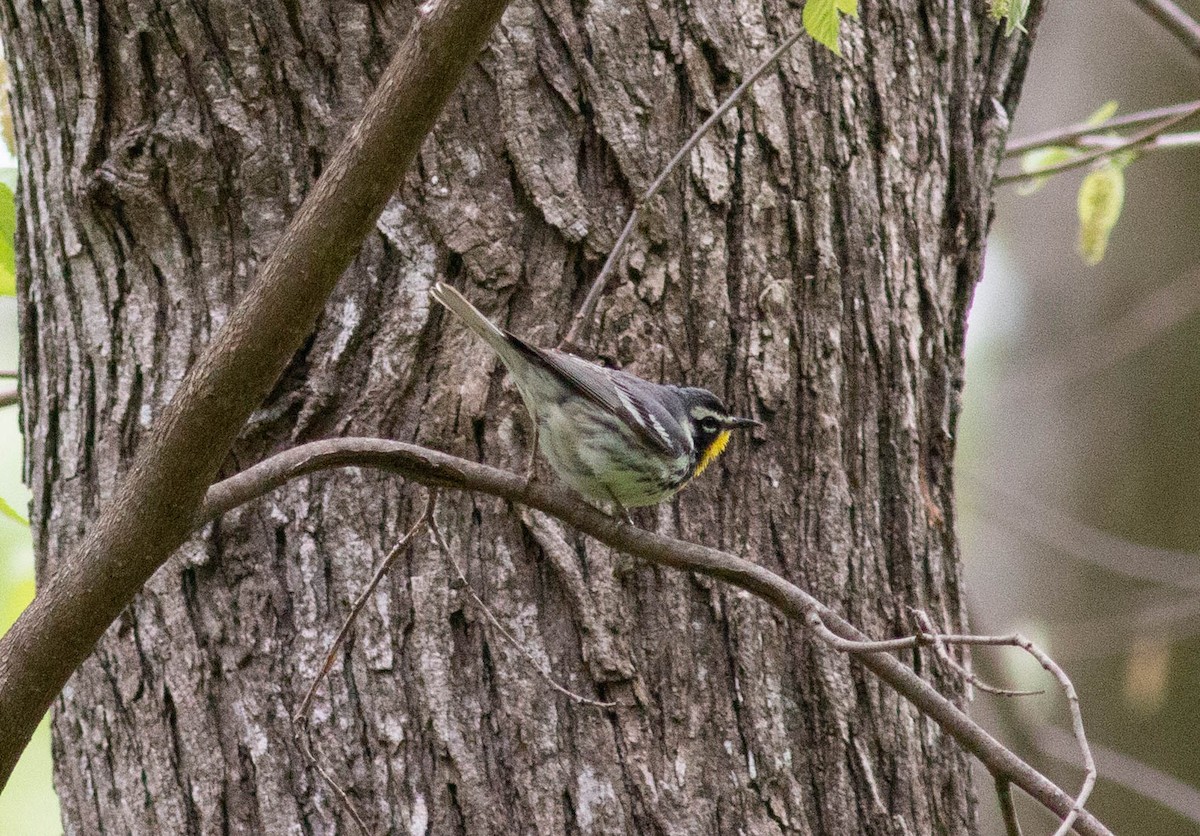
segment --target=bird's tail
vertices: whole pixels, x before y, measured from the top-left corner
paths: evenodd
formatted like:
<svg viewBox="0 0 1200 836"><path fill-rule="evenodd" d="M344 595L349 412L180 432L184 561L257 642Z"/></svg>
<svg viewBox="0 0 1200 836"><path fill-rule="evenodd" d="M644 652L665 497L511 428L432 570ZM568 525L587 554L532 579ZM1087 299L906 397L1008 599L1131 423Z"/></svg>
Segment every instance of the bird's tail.
<svg viewBox="0 0 1200 836"><path fill-rule="evenodd" d="M432 289L431 296L459 318L486 342L506 361L514 352L511 337L487 318L461 295L455 288L439 281Z"/></svg>

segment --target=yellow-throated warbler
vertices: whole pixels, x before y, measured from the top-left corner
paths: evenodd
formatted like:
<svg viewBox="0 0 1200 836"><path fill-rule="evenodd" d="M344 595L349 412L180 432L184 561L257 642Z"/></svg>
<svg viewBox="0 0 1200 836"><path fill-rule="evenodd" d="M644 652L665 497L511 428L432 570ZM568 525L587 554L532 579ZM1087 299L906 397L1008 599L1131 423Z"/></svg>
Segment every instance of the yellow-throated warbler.
<svg viewBox="0 0 1200 836"><path fill-rule="evenodd" d="M431 294L493 348L508 369L533 420L540 450L563 481L592 501L616 503L621 509L658 503L672 496L702 471L724 450L732 430L760 425L756 420L730 415L720 400L708 390L652 383L622 371L607 369L567 353L534 347L493 324L452 287L438 281Z"/></svg>

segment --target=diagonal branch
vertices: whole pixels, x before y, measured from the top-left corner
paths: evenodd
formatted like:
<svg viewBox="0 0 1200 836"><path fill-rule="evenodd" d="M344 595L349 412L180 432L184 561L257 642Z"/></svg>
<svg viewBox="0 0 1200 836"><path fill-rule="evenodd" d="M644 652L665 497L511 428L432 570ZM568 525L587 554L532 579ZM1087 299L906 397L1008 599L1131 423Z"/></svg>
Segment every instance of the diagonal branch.
<svg viewBox="0 0 1200 836"><path fill-rule="evenodd" d="M1200 24L1172 0L1133 0L1133 2L1178 39L1192 52L1195 57L1200 58Z"/></svg>
<svg viewBox="0 0 1200 836"><path fill-rule="evenodd" d="M1005 147L1003 157L1008 158L1044 147L1065 145L1070 146L1087 144L1084 140L1099 142L1102 137L1108 145L1115 144L1121 140L1116 137L1103 137L1105 133L1119 129L1137 126L1159 121L1184 113L1190 113L1200 104L1198 100L1116 116L1097 124L1083 122L1009 141Z"/></svg>
<svg viewBox="0 0 1200 836"><path fill-rule="evenodd" d="M414 23L355 124L228 321L191 370L81 544L57 564L56 573L45 581L35 600L0 641L0 789L4 784L34 729L53 699L105 630L157 568L187 536L197 507L248 416L262 401L314 325L329 294L415 158L424 137L468 66L472 64L506 5L506 0L426 0L417 10Z"/></svg>
<svg viewBox="0 0 1200 836"><path fill-rule="evenodd" d="M1101 148L1065 162L1028 172L1024 172L997 177L994 183L1001 185L1045 177L1083 167L1103 158L1110 157L1120 151L1135 151L1154 140L1160 135L1200 112L1200 103L1194 103L1191 107L1165 119L1111 147Z"/></svg>
<svg viewBox="0 0 1200 836"><path fill-rule="evenodd" d="M1087 783L1076 800L1012 752L908 667L885 651L931 643L919 636L876 643L808 593L766 568L722 551L632 527L592 507L564 486L528 481L515 474L403 442L366 438L341 438L310 443L287 450L211 487L194 523L198 526L262 495L296 477L334 467L367 467L395 473L427 486L485 493L547 513L614 549L673 569L695 572L730 583L761 598L792 619L814 625L818 634L831 636L833 646L854 652L855 658L977 757L995 778L1016 785L1062 819L1086 836L1112 835L1108 829L1081 806L1091 783ZM940 636L942 642L962 644L1014 644L1013 637Z"/></svg>
<svg viewBox="0 0 1200 836"><path fill-rule="evenodd" d="M598 303L607 285L608 278L615 267L624 249L627 240L635 226L642 210L657 193L671 174L709 130L731 109L738 103L745 94L762 76L807 31L803 27L786 39L764 60L746 78L693 133L662 170L634 206L600 272L594 280L566 335L559 345L559 349L577 344L586 334L591 324Z"/></svg>

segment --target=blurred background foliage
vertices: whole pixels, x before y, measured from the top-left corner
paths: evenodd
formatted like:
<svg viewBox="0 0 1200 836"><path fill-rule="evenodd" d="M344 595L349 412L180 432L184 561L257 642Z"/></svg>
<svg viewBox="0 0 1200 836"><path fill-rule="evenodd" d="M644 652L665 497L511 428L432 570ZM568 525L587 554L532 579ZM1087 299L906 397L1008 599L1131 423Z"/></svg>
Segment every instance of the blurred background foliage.
<svg viewBox="0 0 1200 836"><path fill-rule="evenodd" d="M1056 175L1036 194L1021 197L1013 186L1000 187L984 278L977 291L969 324L967 381L956 465L958 521L976 632L1022 631L1041 642L1074 679L1102 778L1088 805L1115 833L1194 836L1200 829L1200 496L1200 156L1192 146L1144 154L1125 168L1124 206L1099 265L1089 266L1078 250L1077 193L1087 169ZM1200 60L1130 0L1050 0L1011 135L1017 138L1082 121L1112 99L1126 113L1200 99ZM1011 699L977 696L974 711L999 737L1068 789L1079 787L1081 758L1069 737L1064 702L1044 675L1014 651L976 651L975 667L1002 685L1049 688L1046 697ZM987 775L979 776L985 833L1002 833ZM1027 832L1052 832L1054 823L1028 805L1020 806ZM1198 0L1179 0L1184 11L1200 17ZM1192 119L1178 129L1195 132L1200 119Z"/></svg>
<svg viewBox="0 0 1200 836"><path fill-rule="evenodd" d="M1102 778L1089 806L1119 834L1183 835L1200 832L1200 760L1196 743L1200 717L1200 372L1200 214L1196 209L1200 175L1195 149L1146 154L1125 169L1124 205L1101 263L1090 267L1078 252L1077 196L1087 171L1058 175L1030 197L1002 186L983 280L977 292L969 329L967 382L957 461L960 531L976 632L1023 631L1043 644L1075 679ZM1050 0L1012 135L1016 137L1081 121L1114 99L1124 113L1200 98L1200 62L1129 0ZM1004 740L1066 787L1077 787L1082 775L1061 699L1033 664L1013 651L978 651L977 670L1000 685L1048 687L1046 696L1017 699L978 696L973 710ZM62 832L50 779L49 735L44 722L0 800L0 833L55 834ZM29 528L0 513L0 633L34 594ZM11 193L0 189L0 372L17 367L16 305L12 296ZM26 508L17 407L0 407L0 496L21 513ZM985 774L979 782L984 833L1002 833ZM1029 832L1054 829L1040 808L1020 804ZM15 188L15 161L0 154L0 180ZM0 399L13 388L13 378L0 378ZM1200 0L1179 4L1200 17Z"/></svg>

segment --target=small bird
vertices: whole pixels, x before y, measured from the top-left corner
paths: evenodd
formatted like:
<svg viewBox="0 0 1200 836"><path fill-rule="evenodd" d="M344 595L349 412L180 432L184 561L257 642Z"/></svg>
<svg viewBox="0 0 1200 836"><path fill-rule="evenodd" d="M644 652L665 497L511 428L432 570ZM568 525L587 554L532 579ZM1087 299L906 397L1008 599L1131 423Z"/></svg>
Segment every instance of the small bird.
<svg viewBox="0 0 1200 836"><path fill-rule="evenodd" d="M672 497L701 472L725 449L733 429L761 426L756 420L731 415L716 395L704 389L652 383L622 371L605 368L567 353L535 347L493 324L452 287L439 281L431 292L432 297L457 316L498 354L514 381L534 422L536 444L561 479L594 503L615 503L619 510L655 504Z"/></svg>

